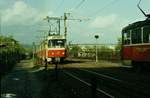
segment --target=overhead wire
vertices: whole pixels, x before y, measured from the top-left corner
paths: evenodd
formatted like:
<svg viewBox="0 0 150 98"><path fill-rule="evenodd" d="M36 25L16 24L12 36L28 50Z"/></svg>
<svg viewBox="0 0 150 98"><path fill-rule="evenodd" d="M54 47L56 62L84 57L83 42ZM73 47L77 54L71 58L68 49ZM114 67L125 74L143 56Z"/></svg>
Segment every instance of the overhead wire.
<svg viewBox="0 0 150 98"><path fill-rule="evenodd" d="M58 11L63 4L64 2L64 0L61 0L60 4L56 7L55 12Z"/></svg>
<svg viewBox="0 0 150 98"><path fill-rule="evenodd" d="M75 9L77 9L86 1L84 0L80 1L75 7Z"/></svg>
<svg viewBox="0 0 150 98"><path fill-rule="evenodd" d="M81 7L81 6L85 1L86 0L81 0L72 10L71 8L71 12L73 12L79 8Z"/></svg>
<svg viewBox="0 0 150 98"><path fill-rule="evenodd" d="M136 14L138 15L127 19L128 21L127 20L126 24L131 24L138 21L142 21L146 18L141 16L141 19L140 16L142 14ZM146 16L145 12L143 12L139 5L141 1L142 0L139 0L138 4L137 2L137 8L138 6L139 10L141 10L142 13ZM139 18L136 17L139 16Z"/></svg>
<svg viewBox="0 0 150 98"><path fill-rule="evenodd" d="M112 1L108 3L104 6L93 13L89 15L94 15L98 14L104 10L107 10L105 9L109 7L109 6L114 4L118 1L120 0L112 0ZM92 16L91 16L89 17L94 17Z"/></svg>
<svg viewBox="0 0 150 98"><path fill-rule="evenodd" d="M101 8L89 15L89 17L94 17L95 16L104 10L106 10L106 8L107 8L119 1L120 0L112 0L112 1L108 3ZM84 0L81 1L75 6L71 12L74 12L72 11L79 9L77 8L81 7L81 5L86 1Z"/></svg>

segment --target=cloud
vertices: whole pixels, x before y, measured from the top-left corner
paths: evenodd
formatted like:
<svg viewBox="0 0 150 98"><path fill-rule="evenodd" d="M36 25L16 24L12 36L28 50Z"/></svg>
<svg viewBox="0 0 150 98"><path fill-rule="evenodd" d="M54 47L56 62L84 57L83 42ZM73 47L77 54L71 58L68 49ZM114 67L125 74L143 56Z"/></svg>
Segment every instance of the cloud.
<svg viewBox="0 0 150 98"><path fill-rule="evenodd" d="M117 15L113 14L112 15L104 16L99 16L94 19L95 20L90 23L90 27L95 28L105 28L109 27L113 25L117 19Z"/></svg>
<svg viewBox="0 0 150 98"><path fill-rule="evenodd" d="M6 8L8 9L3 10L2 16L2 20L5 25L29 25L34 24L42 20L42 18L46 16L47 15L46 11L45 13L37 10L37 9L34 8L28 5L24 2L20 0L18 2L17 0L11 8ZM52 14L52 12L49 12L49 14Z"/></svg>

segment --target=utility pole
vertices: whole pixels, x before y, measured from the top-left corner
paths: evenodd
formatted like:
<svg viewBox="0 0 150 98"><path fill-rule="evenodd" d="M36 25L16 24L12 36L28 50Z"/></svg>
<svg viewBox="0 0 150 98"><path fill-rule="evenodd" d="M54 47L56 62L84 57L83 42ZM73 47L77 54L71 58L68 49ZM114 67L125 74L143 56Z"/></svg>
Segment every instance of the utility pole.
<svg viewBox="0 0 150 98"><path fill-rule="evenodd" d="M96 62L98 62L98 57L97 44L97 40L99 37L99 35L96 35L94 36L96 40L96 46L95 44L96 49L95 58L96 56L95 60L96 58Z"/></svg>
<svg viewBox="0 0 150 98"><path fill-rule="evenodd" d="M67 14L71 14L69 13L64 13L64 35L66 40L65 44L66 44L65 46L67 46L67 19Z"/></svg>
<svg viewBox="0 0 150 98"><path fill-rule="evenodd" d="M66 41L67 44L67 20L79 20L81 22L83 20L79 19L69 18L66 16L71 14L70 13L66 13L65 11L64 16L64 20L63 18L64 22L64 34ZM88 18L87 20L89 20Z"/></svg>
<svg viewBox="0 0 150 98"><path fill-rule="evenodd" d="M67 22L66 24L67 18L67 14L71 14L69 13L64 13L64 35L66 40L67 36Z"/></svg>

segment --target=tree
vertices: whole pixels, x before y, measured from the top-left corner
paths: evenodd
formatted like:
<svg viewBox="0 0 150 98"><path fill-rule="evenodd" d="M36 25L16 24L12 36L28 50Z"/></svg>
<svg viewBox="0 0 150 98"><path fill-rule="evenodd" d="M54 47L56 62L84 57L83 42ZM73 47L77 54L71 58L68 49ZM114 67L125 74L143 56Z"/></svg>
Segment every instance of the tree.
<svg viewBox="0 0 150 98"><path fill-rule="evenodd" d="M72 45L74 46L70 47L69 54L75 57L79 56L78 55L78 51L79 52L82 50L80 46L76 45Z"/></svg>
<svg viewBox="0 0 150 98"><path fill-rule="evenodd" d="M118 41L116 47L115 45L115 50L118 51L122 50L121 49L122 42L122 38L118 38Z"/></svg>

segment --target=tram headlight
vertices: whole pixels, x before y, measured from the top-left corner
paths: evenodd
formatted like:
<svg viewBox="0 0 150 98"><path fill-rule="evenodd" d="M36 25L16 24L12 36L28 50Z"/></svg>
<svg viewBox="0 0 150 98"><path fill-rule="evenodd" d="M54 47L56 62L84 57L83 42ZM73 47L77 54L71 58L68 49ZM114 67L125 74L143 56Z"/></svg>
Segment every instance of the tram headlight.
<svg viewBox="0 0 150 98"><path fill-rule="evenodd" d="M62 52L62 55L66 54L64 53L66 52Z"/></svg>
<svg viewBox="0 0 150 98"><path fill-rule="evenodd" d="M53 55L54 55L54 52L50 53Z"/></svg>

